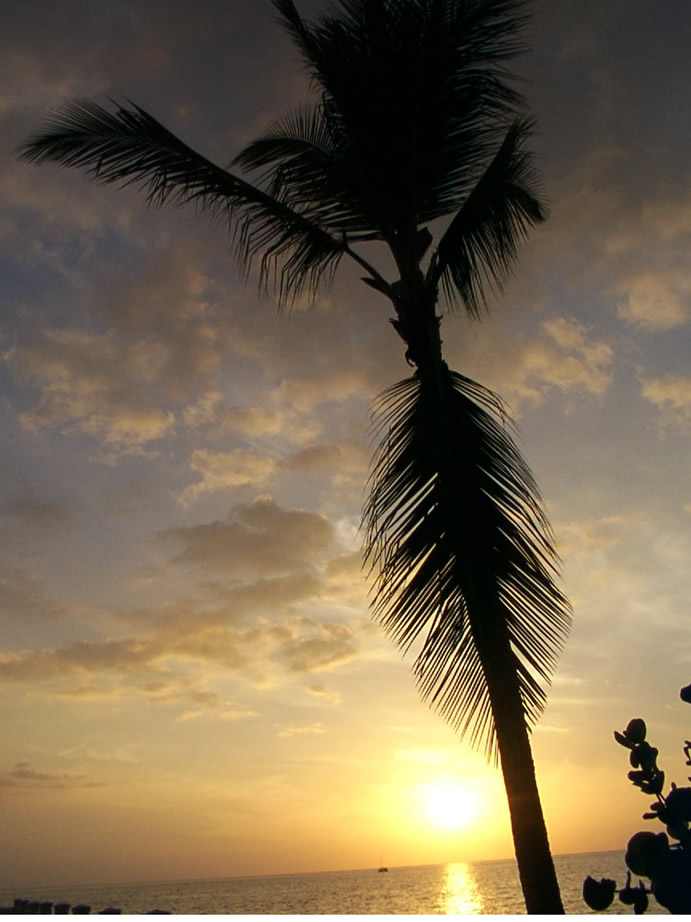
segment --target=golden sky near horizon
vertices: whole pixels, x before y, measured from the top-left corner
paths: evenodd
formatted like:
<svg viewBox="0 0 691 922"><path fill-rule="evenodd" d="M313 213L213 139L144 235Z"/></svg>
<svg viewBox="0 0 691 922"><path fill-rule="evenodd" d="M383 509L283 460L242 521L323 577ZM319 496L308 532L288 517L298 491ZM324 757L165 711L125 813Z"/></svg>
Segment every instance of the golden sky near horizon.
<svg viewBox="0 0 691 922"><path fill-rule="evenodd" d="M0 45L1 211L0 586L0 803L4 826L0 855L5 884L169 879L502 858L513 854L501 776L419 701L407 663L369 616L359 554L358 522L370 457L369 406L376 393L409 373L385 303L345 267L331 293L286 315L238 279L223 233L189 211L149 211L136 191L99 187L76 173L16 163L15 150L51 108L75 96L132 98L193 146L220 164L303 96L304 80L267 0L36 2L6 4ZM554 679L546 713L533 734L535 760L552 847L558 853L623 847L649 802L626 781L627 759L611 735L633 716L645 717L669 779L685 781L681 744L690 722L677 690L691 681L689 533L691 250L691 9L671 1L541 0L530 32L533 49L517 66L540 127L534 145L553 213L521 252L515 277L481 324L447 316L441 329L449 364L503 394L521 428L521 446L542 488L564 563L564 588L574 604L574 626Z"/></svg>

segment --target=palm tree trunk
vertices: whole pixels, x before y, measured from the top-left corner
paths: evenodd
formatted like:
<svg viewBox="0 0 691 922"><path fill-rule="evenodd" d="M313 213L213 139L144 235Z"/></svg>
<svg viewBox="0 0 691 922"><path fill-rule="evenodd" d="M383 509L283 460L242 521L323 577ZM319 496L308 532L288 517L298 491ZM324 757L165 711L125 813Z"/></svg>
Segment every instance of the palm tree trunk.
<svg viewBox="0 0 691 922"><path fill-rule="evenodd" d="M519 684L519 663L510 643L506 621L492 610L498 599L497 584L480 586L471 574L482 572L482 566L473 562L473 557L482 552L482 545L469 545L467 538L458 536L459 544L465 547L467 561L464 570L469 621L489 694L505 788L508 802L516 860L527 912L531 914L565 914L551 852L536 777L524 705Z"/></svg>
<svg viewBox="0 0 691 922"><path fill-rule="evenodd" d="M522 726L519 731L513 730L508 739L506 733L497 732L504 780L509 806L516 859L528 914L564 914L564 909L550 848L537 785L531 751L526 728Z"/></svg>
<svg viewBox="0 0 691 922"><path fill-rule="evenodd" d="M397 318L391 322L407 346L406 359L417 366L418 374L434 392L439 411L438 454L439 474L453 508L459 510L453 541L461 551L468 616L489 694L509 809L518 870L528 914L565 914L550 848L538 790L527 725L525 708L520 689L518 660L511 646L506 622L499 612L499 589L497 584L478 586L477 577L484 570L476 555L492 552L492 538L483 541L484 523L460 522L465 505L458 491L458 471L454 469L454 440L451 435L453 424L446 407L448 369L442 355L439 318L436 314L436 292L422 291L414 281L406 285L398 282L396 306Z"/></svg>
<svg viewBox="0 0 691 922"><path fill-rule="evenodd" d="M518 683L516 658L508 643L508 638L499 638L494 630L492 638L486 638L490 649L484 649L483 640L474 632L492 704L499 753L509 808L515 852L526 907L528 914L564 914L564 909L550 848L538 789L528 731Z"/></svg>

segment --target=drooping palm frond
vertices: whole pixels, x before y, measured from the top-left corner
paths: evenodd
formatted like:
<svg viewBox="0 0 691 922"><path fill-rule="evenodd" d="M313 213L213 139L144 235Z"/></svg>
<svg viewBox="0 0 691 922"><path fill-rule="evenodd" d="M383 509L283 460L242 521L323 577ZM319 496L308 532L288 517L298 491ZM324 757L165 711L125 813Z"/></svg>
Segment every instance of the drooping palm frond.
<svg viewBox="0 0 691 922"><path fill-rule="evenodd" d="M442 237L429 267L429 279L432 284L441 284L448 301L452 306L460 299L471 316L478 316L485 301L485 283L499 292L517 257L518 244L527 236L527 230L546 219L546 207L541 199L531 158L525 144L532 132L532 122L528 119L519 119L510 127L498 151Z"/></svg>
<svg viewBox="0 0 691 922"><path fill-rule="evenodd" d="M510 83L504 63L522 48L520 33L526 18L524 0L340 0L337 10L310 23L301 18L293 0L272 0L307 63L330 124L331 137L342 139L337 152L341 175L347 179L348 200L371 222L368 230L410 235L413 227L458 209L487 165L522 100Z"/></svg>
<svg viewBox="0 0 691 922"><path fill-rule="evenodd" d="M444 366L443 397L440 402L438 387L418 374L385 391L375 407L375 424L382 437L370 482L370 493L364 513L366 559L376 575L373 614L405 652L412 646L420 647L414 667L420 691L461 734L470 733L471 741L491 752L496 742L490 680L480 651L483 638L491 637L501 668L517 671L526 722L533 723L545 704L545 687L570 625L570 606L554 582L556 556L534 479L501 419L502 405L494 394ZM507 637L514 660L501 662L503 636Z"/></svg>
<svg viewBox="0 0 691 922"><path fill-rule="evenodd" d="M23 159L40 163L49 160L67 167L86 169L93 178L105 183L137 184L146 189L149 203L157 205L193 203L212 217L227 222L235 244L236 256L242 268L247 272L255 255L261 253L261 279L265 284L279 264L280 270L278 289L280 299L298 295L306 288L314 292L324 274L331 275L344 251L342 242L290 204L284 195L272 195L217 166L187 146L139 106L120 107L113 113L89 100L76 100L57 110L38 133L28 139L20 152Z"/></svg>

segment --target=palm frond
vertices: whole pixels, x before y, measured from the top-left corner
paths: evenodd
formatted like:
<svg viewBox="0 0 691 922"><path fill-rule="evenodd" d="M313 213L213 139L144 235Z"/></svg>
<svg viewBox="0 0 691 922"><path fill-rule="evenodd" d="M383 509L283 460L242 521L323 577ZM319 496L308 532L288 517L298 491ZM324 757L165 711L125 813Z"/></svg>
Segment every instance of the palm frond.
<svg viewBox="0 0 691 922"><path fill-rule="evenodd" d="M500 291L517 255L518 245L527 235L529 229L546 219L546 207L541 199L533 166L525 143L532 133L533 125L530 119L519 119L509 128L498 151L443 235L429 268L429 278L432 284L441 284L447 299L452 306L460 299L471 315L478 316L486 298L485 286Z"/></svg>
<svg viewBox="0 0 691 922"><path fill-rule="evenodd" d="M373 603L374 616L404 651L419 647L414 669L421 693L456 729L490 753L496 745L488 666L482 655L482 638L490 636L501 668L517 670L526 721L532 725L544 706L546 684L569 629L570 605L555 584L556 555L534 478L506 429L503 407L498 397L467 378L444 368L443 398L440 402L438 386L418 374L389 388L375 404L375 426L382 439L370 479L370 493L364 513L366 559L376 576ZM511 659L501 664L502 636L507 638Z"/></svg>
<svg viewBox="0 0 691 922"><path fill-rule="evenodd" d="M273 123L265 133L250 143L234 158L233 163L246 170L263 170L258 179L272 195L280 197L321 226L340 236L347 235L351 243L364 238L370 240L379 237L370 218L360 212L350 196L348 177L342 155L343 145L325 107L320 104L301 108Z"/></svg>
<svg viewBox="0 0 691 922"><path fill-rule="evenodd" d="M309 23L300 17L293 0L273 0L283 22L299 48L330 120L332 133L345 141L338 155L348 182L349 199L384 233L410 236L412 227L457 210L485 168L522 98L511 85L505 62L523 48L521 33L526 21L524 0L340 0L337 10Z"/></svg>
<svg viewBox="0 0 691 922"><path fill-rule="evenodd" d="M233 164L245 169L257 169L283 159L289 159L302 154L307 150L327 161L334 155L334 141L323 118L320 106L310 105L298 109L292 113L277 120L259 137L248 144L233 160Z"/></svg>
<svg viewBox="0 0 691 922"><path fill-rule="evenodd" d="M306 288L314 292L325 273L330 278L344 250L342 242L282 198L268 193L214 164L187 146L139 106L121 107L112 113L90 100L76 100L57 110L40 131L28 140L21 150L22 159L39 163L50 160L67 167L84 169L94 178L104 183L138 184L146 190L149 203L156 205L193 203L212 217L227 222L235 244L235 253L242 269L248 271L255 255L261 253L261 280L266 285L280 264L277 289L281 300L298 295Z"/></svg>

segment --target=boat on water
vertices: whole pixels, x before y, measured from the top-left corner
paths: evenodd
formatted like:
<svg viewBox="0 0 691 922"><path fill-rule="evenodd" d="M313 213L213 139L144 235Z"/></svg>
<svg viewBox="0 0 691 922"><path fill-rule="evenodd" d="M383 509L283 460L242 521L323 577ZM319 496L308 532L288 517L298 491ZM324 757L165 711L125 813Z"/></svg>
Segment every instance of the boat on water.
<svg viewBox="0 0 691 922"><path fill-rule="evenodd" d="M379 873L384 872L388 872L388 867L382 866L378 868L378 871Z"/></svg>

